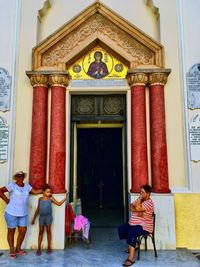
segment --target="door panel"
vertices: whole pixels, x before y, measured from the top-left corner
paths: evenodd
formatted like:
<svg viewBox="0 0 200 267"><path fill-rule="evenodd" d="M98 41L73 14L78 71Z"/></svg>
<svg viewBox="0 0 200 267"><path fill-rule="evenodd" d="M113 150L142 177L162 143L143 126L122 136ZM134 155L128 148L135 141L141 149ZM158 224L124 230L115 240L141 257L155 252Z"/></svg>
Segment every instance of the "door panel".
<svg viewBox="0 0 200 267"><path fill-rule="evenodd" d="M122 129L120 128L115 129L111 128L106 129L78 129L77 134L77 158L78 170L77 174L78 186L78 197L81 197L83 209L92 208L123 208L123 181L122 146Z"/></svg>

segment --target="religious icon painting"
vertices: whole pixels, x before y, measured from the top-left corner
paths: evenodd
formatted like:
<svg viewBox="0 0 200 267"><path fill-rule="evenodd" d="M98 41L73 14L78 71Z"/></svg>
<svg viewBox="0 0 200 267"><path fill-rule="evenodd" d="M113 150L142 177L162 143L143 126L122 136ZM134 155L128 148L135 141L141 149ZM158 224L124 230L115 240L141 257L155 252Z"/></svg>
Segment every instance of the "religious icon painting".
<svg viewBox="0 0 200 267"><path fill-rule="evenodd" d="M93 49L88 53L75 62L72 66L69 67L69 73L72 78L72 80L90 80L94 79L98 80L105 79L125 79L127 72L128 67L126 66L116 58L102 48L98 46Z"/></svg>
<svg viewBox="0 0 200 267"><path fill-rule="evenodd" d="M101 79L105 77L112 71L113 65L113 58L104 51L99 49L98 50L94 50L93 52L89 54L89 61L88 59L88 55L85 57L82 63L83 64L83 68L86 74L91 77L97 79ZM91 61L91 62L89 65L88 63ZM92 62L91 60L92 57Z"/></svg>

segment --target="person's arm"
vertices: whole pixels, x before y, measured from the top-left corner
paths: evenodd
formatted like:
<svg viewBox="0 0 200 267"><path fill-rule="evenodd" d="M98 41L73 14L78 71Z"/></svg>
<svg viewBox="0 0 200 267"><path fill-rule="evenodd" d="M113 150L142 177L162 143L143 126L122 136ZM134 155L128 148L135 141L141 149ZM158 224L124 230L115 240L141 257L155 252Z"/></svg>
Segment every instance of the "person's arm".
<svg viewBox="0 0 200 267"><path fill-rule="evenodd" d="M60 206L64 203L67 198L67 193L65 197L65 198L59 202L60 201L57 201L52 195L51 200L55 205Z"/></svg>
<svg viewBox="0 0 200 267"><path fill-rule="evenodd" d="M133 212L136 211L135 205L132 203L129 205L129 211Z"/></svg>
<svg viewBox="0 0 200 267"><path fill-rule="evenodd" d="M2 187L1 189L0 187L0 198L2 198L7 205L9 202L9 198L6 198L8 197L4 194L9 191L8 190L6 187Z"/></svg>
<svg viewBox="0 0 200 267"><path fill-rule="evenodd" d="M142 199L140 196L137 202L135 207L136 211L143 212L147 210L142 206Z"/></svg>
<svg viewBox="0 0 200 267"><path fill-rule="evenodd" d="M32 194L36 194L34 195L41 194L43 193L43 190L41 189L36 189L32 188L30 192Z"/></svg>
<svg viewBox="0 0 200 267"><path fill-rule="evenodd" d="M41 197L40 199L39 197L38 204L37 208L34 214L34 216L31 223L33 225L35 222L35 220L39 213L39 205Z"/></svg>

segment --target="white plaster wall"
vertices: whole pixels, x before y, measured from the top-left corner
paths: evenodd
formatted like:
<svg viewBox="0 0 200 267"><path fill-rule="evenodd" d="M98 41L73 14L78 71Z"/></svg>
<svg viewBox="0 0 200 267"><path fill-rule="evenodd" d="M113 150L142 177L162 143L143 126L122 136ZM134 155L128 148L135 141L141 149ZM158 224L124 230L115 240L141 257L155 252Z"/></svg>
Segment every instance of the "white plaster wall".
<svg viewBox="0 0 200 267"><path fill-rule="evenodd" d="M31 70L32 48L36 45L37 35L37 22L38 10L42 8L45 1L44 0L34 1L30 1L22 0L21 13L21 24L19 41L20 45L19 50L19 61L17 85L17 92L16 99L17 97L16 116L16 124L15 147L15 154L14 169L21 169L28 173L29 169L29 164L30 142L31 133L32 109L32 98L33 90L29 80L25 73L27 70Z"/></svg>
<svg viewBox="0 0 200 267"><path fill-rule="evenodd" d="M179 23L182 30L179 35L181 51L180 55L180 59L183 64L182 69L183 87L182 89L185 94L186 103L184 113L185 111L186 125L185 123L186 138L185 143L186 141L186 152L188 156L188 165L187 167L191 192L200 192L200 181L199 177L200 171L200 162L195 163L195 162L190 161L190 157L188 133L189 129L188 128L190 121L191 117L195 114L200 111L200 109L191 110L187 109L187 103L186 74L189 70L194 64L200 63L199 37L200 19L199 21L200 0L189 0L191 1L183 0L178 0L179 12L180 16Z"/></svg>
<svg viewBox="0 0 200 267"><path fill-rule="evenodd" d="M176 1L172 0L165 1L159 0L153 0L154 5L159 8L160 20L160 41L164 47L165 51L165 68L171 68L172 70L171 74L169 75L167 83L165 87L165 99L166 121L167 144L168 156L169 183L171 189L176 191L176 188L181 188L182 191L188 185L187 180L185 167L184 148L184 139L183 130L184 120L182 110L183 112L182 91L180 77L179 45L178 32L177 12L177 8Z"/></svg>
<svg viewBox="0 0 200 267"><path fill-rule="evenodd" d="M171 250L176 249L176 244L175 223L174 202L174 198L173 194L153 194L152 192L151 197L154 203L155 212L156 216L155 233L155 241L157 250L162 249ZM131 194L130 199L131 202L138 198L139 194ZM150 238L148 238L148 248L153 249L152 242Z"/></svg>
<svg viewBox="0 0 200 267"><path fill-rule="evenodd" d="M145 4L145 1L141 0L127 0L122 4L122 0L102 0L101 2L123 17L150 36L159 42L159 23L156 15L152 11L150 7ZM51 8L48 9L44 17L41 18L41 22L39 28L39 41L43 40L79 13L83 11L87 7L95 2L94 0L75 0L77 1L69 0L50 0Z"/></svg>
<svg viewBox="0 0 200 267"><path fill-rule="evenodd" d="M18 42L19 30L20 14L21 0L9 0L7 1L0 1L0 18L1 22L0 33L1 38L0 47L0 68L4 68L8 72L12 79L11 84L11 89L10 110L5 112L0 111L0 116L6 119L7 123L9 127L9 136L8 155L8 159L6 163L0 164L0 187L6 184L10 181L12 175L13 169L13 158L14 140L15 118L15 112L16 98L15 100L16 92L15 94L16 88L16 80L18 56Z"/></svg>
<svg viewBox="0 0 200 267"><path fill-rule="evenodd" d="M65 243L65 203L61 206L52 205L53 221L51 229L52 231L52 248L55 249L64 249ZM38 200L40 196L37 196L31 195L29 199L29 203L28 224L28 228L25 239L23 243L23 247L27 249L37 249L38 245L39 220L38 216L34 225L31 225L31 222L38 204ZM47 239L46 230L43 237L42 248L42 249L46 249L47 247ZM63 194L57 194L54 196L56 200L60 201L66 196Z"/></svg>

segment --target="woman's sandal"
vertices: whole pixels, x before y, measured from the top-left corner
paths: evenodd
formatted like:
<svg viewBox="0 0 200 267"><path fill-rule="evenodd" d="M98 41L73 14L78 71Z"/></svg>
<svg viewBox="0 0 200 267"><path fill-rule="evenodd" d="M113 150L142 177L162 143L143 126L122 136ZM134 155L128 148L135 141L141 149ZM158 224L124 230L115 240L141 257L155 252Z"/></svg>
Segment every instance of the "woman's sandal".
<svg viewBox="0 0 200 267"><path fill-rule="evenodd" d="M16 251L16 255L24 256L28 254L26 251L22 250L17 252Z"/></svg>
<svg viewBox="0 0 200 267"><path fill-rule="evenodd" d="M36 253L37 256L41 256L42 252L41 254L41 250L37 250Z"/></svg>
<svg viewBox="0 0 200 267"><path fill-rule="evenodd" d="M52 252L52 250L51 249L47 249L46 254L51 254Z"/></svg>
<svg viewBox="0 0 200 267"><path fill-rule="evenodd" d="M123 264L123 266L130 266L134 264L136 262L134 261L129 260L131 259L127 259Z"/></svg>
<svg viewBox="0 0 200 267"><path fill-rule="evenodd" d="M16 255L17 254L11 254L9 255L10 259L15 260L17 258Z"/></svg>

